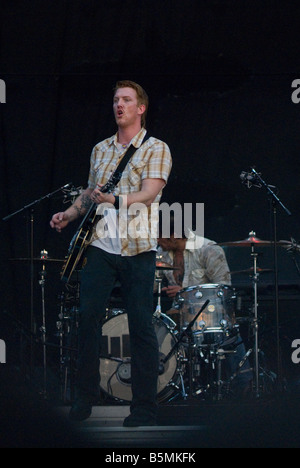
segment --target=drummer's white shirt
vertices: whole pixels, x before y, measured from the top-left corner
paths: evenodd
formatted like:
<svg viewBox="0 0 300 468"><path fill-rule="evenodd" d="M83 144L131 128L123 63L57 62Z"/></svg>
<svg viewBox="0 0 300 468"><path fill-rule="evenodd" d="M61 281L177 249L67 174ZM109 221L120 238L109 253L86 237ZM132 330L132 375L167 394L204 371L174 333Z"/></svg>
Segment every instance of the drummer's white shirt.
<svg viewBox="0 0 300 468"><path fill-rule="evenodd" d="M213 241L209 239L199 236L197 236L191 231L186 243L186 247L184 251L184 274L182 286L184 288L191 286L210 283L231 285L231 277L229 267L226 258L224 250ZM161 259L166 262L173 265L173 260L174 256L172 251L164 251L159 247L158 253ZM174 272L165 270L164 273L168 281L168 285L176 285L176 282L172 273Z"/></svg>

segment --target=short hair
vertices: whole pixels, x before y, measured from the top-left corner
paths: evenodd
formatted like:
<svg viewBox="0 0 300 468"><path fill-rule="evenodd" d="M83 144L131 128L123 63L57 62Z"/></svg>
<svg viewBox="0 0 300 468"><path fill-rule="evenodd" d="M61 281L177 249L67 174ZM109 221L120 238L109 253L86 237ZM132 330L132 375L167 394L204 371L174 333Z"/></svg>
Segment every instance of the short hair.
<svg viewBox="0 0 300 468"><path fill-rule="evenodd" d="M118 89L128 87L133 89L136 91L137 97L138 105L145 105L145 111L142 115L141 117L141 121L142 127L146 127L146 117L149 105L149 99L147 94L145 90L138 84L130 80L122 80L117 82L114 89L115 94Z"/></svg>

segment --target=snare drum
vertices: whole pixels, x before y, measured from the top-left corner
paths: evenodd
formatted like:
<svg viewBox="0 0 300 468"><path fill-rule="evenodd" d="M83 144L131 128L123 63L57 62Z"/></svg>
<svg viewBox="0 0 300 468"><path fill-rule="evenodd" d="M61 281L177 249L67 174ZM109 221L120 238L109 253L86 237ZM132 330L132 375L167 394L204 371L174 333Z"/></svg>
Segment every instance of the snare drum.
<svg viewBox="0 0 300 468"><path fill-rule="evenodd" d="M132 401L131 378L131 360L129 334L128 319L127 312L120 310L117 313L116 309L103 324L102 331L102 338L100 364L100 374L101 378L100 385L101 389L107 394L117 400L128 402ZM178 386L180 379L178 370L180 355L185 351L179 348L165 364L161 362L169 353L176 342L174 330L174 322L162 313L163 318L153 317L154 326L159 346L160 366L157 387L157 398L160 403L174 394Z"/></svg>
<svg viewBox="0 0 300 468"><path fill-rule="evenodd" d="M219 343L223 342L225 338L229 336L232 329L235 323L236 296L234 290L231 286L219 284L205 284L188 287L178 292L175 299L175 307L179 310L180 316L180 324L181 330L184 330L195 317L207 300L210 300L204 311L199 315L192 328L193 334L196 344L201 345Z"/></svg>

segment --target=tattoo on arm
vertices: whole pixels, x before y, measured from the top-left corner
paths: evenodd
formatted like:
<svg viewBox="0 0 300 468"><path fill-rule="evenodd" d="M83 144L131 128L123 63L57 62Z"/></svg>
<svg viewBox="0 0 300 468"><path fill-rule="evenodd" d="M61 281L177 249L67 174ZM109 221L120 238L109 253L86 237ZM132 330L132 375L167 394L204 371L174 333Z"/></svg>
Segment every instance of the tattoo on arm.
<svg viewBox="0 0 300 468"><path fill-rule="evenodd" d="M83 194L81 198L81 202L80 211L83 210L87 210L90 206L92 203L90 196L88 195Z"/></svg>
<svg viewBox="0 0 300 468"><path fill-rule="evenodd" d="M92 202L90 196L85 194L84 194L76 201L80 203L78 204L74 204L73 207L77 214L77 217L79 217L85 214L86 211L90 206Z"/></svg>

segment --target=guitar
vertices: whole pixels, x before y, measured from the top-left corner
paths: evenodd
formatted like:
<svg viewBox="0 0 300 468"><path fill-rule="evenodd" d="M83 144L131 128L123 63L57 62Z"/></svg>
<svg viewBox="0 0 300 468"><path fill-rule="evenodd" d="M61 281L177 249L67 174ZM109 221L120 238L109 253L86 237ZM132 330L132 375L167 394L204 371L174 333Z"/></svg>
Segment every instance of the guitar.
<svg viewBox="0 0 300 468"><path fill-rule="evenodd" d="M68 283L74 271L81 261L83 252L84 252L91 238L93 227L97 218L97 212L98 204L93 202L90 206L81 223L70 243L65 261L61 273L61 280ZM114 173L106 184L101 187L100 191L104 193L110 193L114 190L122 175L118 173Z"/></svg>

